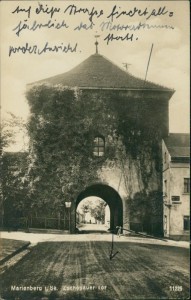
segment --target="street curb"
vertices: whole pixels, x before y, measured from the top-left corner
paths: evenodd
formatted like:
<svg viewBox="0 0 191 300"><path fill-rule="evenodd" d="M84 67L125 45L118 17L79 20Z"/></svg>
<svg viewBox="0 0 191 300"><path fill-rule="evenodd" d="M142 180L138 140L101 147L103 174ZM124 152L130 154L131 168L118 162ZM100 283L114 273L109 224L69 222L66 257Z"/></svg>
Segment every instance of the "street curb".
<svg viewBox="0 0 191 300"><path fill-rule="evenodd" d="M16 250L10 254L8 255L4 258L0 260L0 265L1 265L8 261L8 260L16 255L21 252L25 250L25 249L32 243L28 242L27 243Z"/></svg>

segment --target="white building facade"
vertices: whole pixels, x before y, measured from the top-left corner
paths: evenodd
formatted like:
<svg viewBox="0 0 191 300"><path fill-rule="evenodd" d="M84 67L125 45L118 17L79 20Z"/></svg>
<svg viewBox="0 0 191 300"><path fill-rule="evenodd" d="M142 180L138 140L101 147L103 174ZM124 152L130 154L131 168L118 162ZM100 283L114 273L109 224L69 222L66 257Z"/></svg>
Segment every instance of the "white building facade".
<svg viewBox="0 0 191 300"><path fill-rule="evenodd" d="M164 236L175 239L180 240L189 240L190 232L190 165L190 159L189 155L190 151L189 142L189 134L181 134L171 133L167 138L162 141L163 169L163 216Z"/></svg>

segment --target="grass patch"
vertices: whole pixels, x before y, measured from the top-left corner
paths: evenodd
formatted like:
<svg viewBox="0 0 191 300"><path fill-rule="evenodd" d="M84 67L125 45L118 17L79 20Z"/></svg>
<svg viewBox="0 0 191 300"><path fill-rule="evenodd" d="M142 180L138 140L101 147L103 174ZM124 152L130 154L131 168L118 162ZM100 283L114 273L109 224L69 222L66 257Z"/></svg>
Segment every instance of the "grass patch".
<svg viewBox="0 0 191 300"><path fill-rule="evenodd" d="M0 264L4 262L6 259L7 258L11 257L15 253L19 252L20 250L21 249L29 244L29 242L24 241L20 241L9 239L1 239L0 248Z"/></svg>

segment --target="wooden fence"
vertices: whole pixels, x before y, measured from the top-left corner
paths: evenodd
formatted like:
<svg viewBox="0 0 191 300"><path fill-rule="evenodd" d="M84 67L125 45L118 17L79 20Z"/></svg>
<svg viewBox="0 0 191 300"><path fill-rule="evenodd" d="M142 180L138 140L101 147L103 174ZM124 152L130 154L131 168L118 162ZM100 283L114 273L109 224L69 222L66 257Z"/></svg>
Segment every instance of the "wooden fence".
<svg viewBox="0 0 191 300"><path fill-rule="evenodd" d="M50 229L56 229L65 230L69 230L70 224L70 217L68 216L64 218L57 218L37 217L31 217L13 218L8 220L5 225L8 229L14 229L14 230L31 228Z"/></svg>

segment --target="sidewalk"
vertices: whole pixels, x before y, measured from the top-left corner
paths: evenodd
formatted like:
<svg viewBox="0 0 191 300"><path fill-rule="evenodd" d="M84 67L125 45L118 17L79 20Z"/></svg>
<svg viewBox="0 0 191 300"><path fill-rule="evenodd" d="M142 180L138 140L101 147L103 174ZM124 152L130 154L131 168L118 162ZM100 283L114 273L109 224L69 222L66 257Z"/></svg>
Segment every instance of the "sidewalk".
<svg viewBox="0 0 191 300"><path fill-rule="evenodd" d="M24 241L29 241L32 245L36 244L40 242L51 242L49 241L56 242L63 242L72 241L76 242L99 241L111 241L112 237L112 235L107 233L108 234L71 234L73 235L68 234L64 235L58 234L49 234L35 233L13 232L0 232L0 238L6 239L10 239ZM167 240L166 241L149 238L134 237L128 236L121 236L119 237L115 235L114 238L115 242L119 242L138 243L156 245L172 246L176 247L189 248L189 242L185 241L181 241Z"/></svg>

